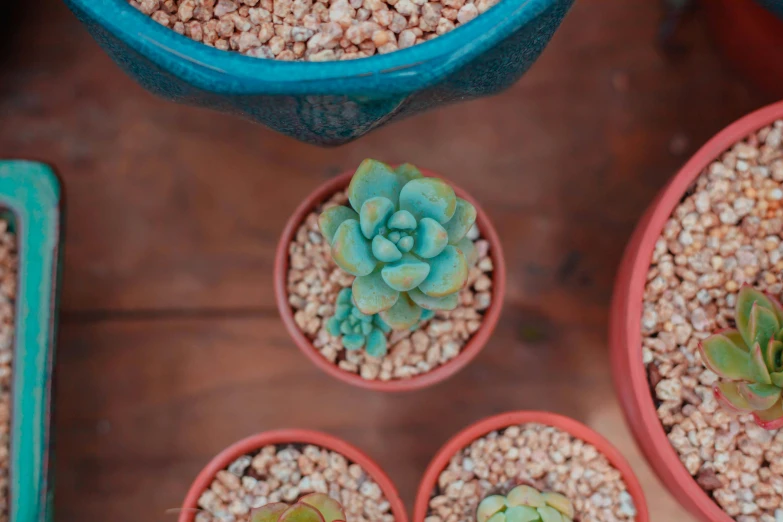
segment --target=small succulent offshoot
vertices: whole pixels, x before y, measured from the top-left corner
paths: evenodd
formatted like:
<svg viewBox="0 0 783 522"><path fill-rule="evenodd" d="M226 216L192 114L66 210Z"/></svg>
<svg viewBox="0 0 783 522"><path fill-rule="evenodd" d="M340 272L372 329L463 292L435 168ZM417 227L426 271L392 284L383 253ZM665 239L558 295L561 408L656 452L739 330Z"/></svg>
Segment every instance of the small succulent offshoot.
<svg viewBox="0 0 783 522"><path fill-rule="evenodd" d="M383 357L387 352L387 340L386 335L391 329L377 314L371 315L364 314L353 304L352 288L344 288L338 295L335 307L335 314L326 323L327 330L332 336L339 337L344 348L351 351L364 348L367 354L373 357Z"/></svg>
<svg viewBox="0 0 783 522"><path fill-rule="evenodd" d="M421 320L422 310L453 310L458 304L458 293L467 283L469 266L476 261L477 253L474 244L466 235L475 222L477 213L473 205L455 195L454 190L443 180L425 176L415 167L407 163L394 169L383 163L369 159L362 162L353 176L348 189L349 206L337 206L326 209L319 217L320 230L331 247L332 258L340 268L357 277L352 285L354 305L365 315L380 314L385 323L395 330L411 328Z"/></svg>
<svg viewBox="0 0 783 522"><path fill-rule="evenodd" d="M345 522L346 518L344 510L340 503L323 493L312 493L301 498L297 503L290 505L283 503L272 503L256 509L251 514L250 522Z"/></svg>
<svg viewBox="0 0 783 522"><path fill-rule="evenodd" d="M783 427L783 307L779 301L749 286L745 286L738 292L735 315L737 330L726 330L715 334L704 340L700 345L701 356L707 367L723 379L714 388L715 396L721 404L736 412L753 413L755 421L761 427L772 430Z"/></svg>
<svg viewBox="0 0 783 522"><path fill-rule="evenodd" d="M531 486L521 485L514 488L506 495L492 495L483 499L478 507L476 517L478 522L571 522L575 515L574 507L568 498L560 494L552 492L541 492Z"/></svg>

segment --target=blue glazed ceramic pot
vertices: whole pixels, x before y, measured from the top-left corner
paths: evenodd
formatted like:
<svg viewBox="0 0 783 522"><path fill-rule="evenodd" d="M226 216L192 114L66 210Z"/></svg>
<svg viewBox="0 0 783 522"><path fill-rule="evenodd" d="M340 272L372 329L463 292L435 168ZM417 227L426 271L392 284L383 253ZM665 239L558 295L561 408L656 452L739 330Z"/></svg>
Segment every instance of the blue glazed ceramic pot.
<svg viewBox="0 0 783 522"><path fill-rule="evenodd" d="M123 0L64 0L97 41L120 66L150 91L171 100L211 108L245 117L305 142L322 145L339 145L357 138L385 123L440 105L496 93L513 85L541 54L574 0L505 0L467 24L433 40L400 51L356 60L320 63L286 62L248 57L237 53L221 51L192 40L158 24Z"/></svg>

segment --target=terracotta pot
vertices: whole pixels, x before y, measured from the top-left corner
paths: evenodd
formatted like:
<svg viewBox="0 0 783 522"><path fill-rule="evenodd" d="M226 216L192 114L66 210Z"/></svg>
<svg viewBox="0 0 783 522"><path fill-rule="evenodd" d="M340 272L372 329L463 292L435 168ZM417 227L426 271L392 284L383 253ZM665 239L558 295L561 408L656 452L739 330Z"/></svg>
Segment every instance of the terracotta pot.
<svg viewBox="0 0 783 522"><path fill-rule="evenodd" d="M605 438L586 426L572 419L548 412L528 411L516 411L493 416L480 421L461 431L442 447L430 463L419 486L414 508L413 522L421 522L425 520L431 495L437 483L439 474L447 467L453 455L469 445L475 440L493 431L504 429L510 426L531 423L537 423L557 428L596 447L620 473L627 486L629 493L633 499L638 512L636 522L649 522L649 517L647 503L641 486L627 461Z"/></svg>
<svg viewBox="0 0 783 522"><path fill-rule="evenodd" d="M409 391L433 385L455 374L477 356L489 339L500 317L506 284L506 271L502 248L497 232L486 214L475 200L463 190L450 183L458 196L470 202L477 210L477 223L482 235L490 244L490 254L494 264L493 279L493 297L491 305L484 315L481 327L469 340L457 357L427 373L407 379L384 381L363 379L358 375L343 370L323 357L296 324L288 299L286 280L289 264L288 246L294 238L297 230L308 214L334 194L346 188L354 172L349 171L324 183L304 200L295 211L287 223L277 247L274 269L274 286L277 305L286 328L296 344L309 359L325 372L349 384L380 391L392 392ZM420 169L425 176L445 178L425 169Z"/></svg>
<svg viewBox="0 0 783 522"><path fill-rule="evenodd" d="M714 137L691 158L660 193L641 220L635 231L625 252L616 281L610 316L610 345L614 383L628 422L637 441L649 463L663 483L685 508L704 522L733 522L731 518L704 492L684 467L670 443L658 418L642 357L641 317L643 293L654 245L670 215L699 175L708 165L736 143L759 129L783 117L783 101L752 113L729 126Z"/></svg>
<svg viewBox="0 0 783 522"><path fill-rule="evenodd" d="M749 78L755 84L776 97L783 97L783 21L774 14L763 7L755 0L703 0L702 5L713 39L722 52L731 63L733 67Z"/></svg>
<svg viewBox="0 0 783 522"><path fill-rule="evenodd" d="M389 503L396 522L407 522L407 513L397 491L392 482L376 463L358 449L344 441L324 433L306 430L276 430L253 435L230 446L214 457L198 475L191 486L183 503L182 510L179 515L178 522L192 522L198 509L197 504L200 495L209 487L217 472L224 469L232 462L241 456L250 453L268 445L297 444L313 445L333 451L342 455L365 470L380 487Z"/></svg>

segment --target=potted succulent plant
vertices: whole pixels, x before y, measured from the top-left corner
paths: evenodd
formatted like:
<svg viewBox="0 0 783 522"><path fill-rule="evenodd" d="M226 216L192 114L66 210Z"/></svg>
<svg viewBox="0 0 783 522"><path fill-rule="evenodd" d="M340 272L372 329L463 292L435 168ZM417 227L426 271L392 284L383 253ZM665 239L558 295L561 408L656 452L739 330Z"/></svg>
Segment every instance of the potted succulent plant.
<svg viewBox="0 0 783 522"><path fill-rule="evenodd" d="M51 169L43 164L16 160L0 160L0 293L0 455L0 519L15 522L51 519L53 495L50 458L52 378L60 256L60 184Z"/></svg>
<svg viewBox="0 0 783 522"><path fill-rule="evenodd" d="M715 136L683 167L657 197L640 222L629 243L616 282L610 319L610 338L614 380L628 422L650 464L675 497L696 516L705 522L783 519L780 488L783 483L783 431L781 425L780 299L783 289L783 103L777 103L744 117Z"/></svg>
<svg viewBox="0 0 783 522"><path fill-rule="evenodd" d="M640 485L627 462L603 437L576 421L552 413L519 411L503 414L485 419L460 432L441 449L429 465L418 489L413 518L414 522L437 522L449 520L474 520L480 522L565 522L574 520L584 522L609 520L645 522L649 520L646 501Z"/></svg>
<svg viewBox="0 0 783 522"><path fill-rule="evenodd" d="M323 433L303 430L280 430L261 433L237 442L220 453L201 471L188 492L179 515L179 522L218 522L229 517L236 522L332 522L361 519L382 522L407 522L407 515L395 487L384 473L370 458L348 443Z"/></svg>
<svg viewBox="0 0 783 522"><path fill-rule="evenodd" d="M181 0L164 2L157 0L67 0L67 4L111 57L146 88L169 99L241 115L303 141L323 145L337 145L351 141L385 123L440 105L496 93L516 82L540 55L574 0L532 0L521 3L489 1L418 2L336 1L319 7L312 2ZM320 63L315 60L338 58L337 51L354 46L348 57L355 59ZM311 62L283 61L296 59L320 48ZM362 58L377 49L379 54ZM399 46L402 50L382 54Z"/></svg>
<svg viewBox="0 0 783 522"><path fill-rule="evenodd" d="M359 386L388 391L408 390L426 386L452 375L474 358L487 341L499 317L504 293L505 269L501 246L489 219L471 198L441 179L407 164L394 168L374 160L365 160L358 169L327 182L305 200L290 219L279 242L275 262L275 295L283 321L298 347L322 369L342 380Z"/></svg>

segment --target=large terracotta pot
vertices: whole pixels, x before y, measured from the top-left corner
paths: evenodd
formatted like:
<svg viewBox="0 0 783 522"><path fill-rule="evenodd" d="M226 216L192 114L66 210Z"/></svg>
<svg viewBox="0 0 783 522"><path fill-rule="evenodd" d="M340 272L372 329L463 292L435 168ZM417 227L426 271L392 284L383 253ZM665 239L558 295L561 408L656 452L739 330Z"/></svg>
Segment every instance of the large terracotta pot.
<svg viewBox="0 0 783 522"><path fill-rule="evenodd" d="M477 356L489 339L500 317L506 286L506 269L499 237L487 215L476 201L463 190L450 183L458 196L470 202L477 210L477 223L482 235L490 244L490 255L494 263L492 303L484 315L481 327L468 341L458 356L427 373L407 379L398 379L387 381L369 380L343 370L323 357L295 323L286 288L286 281L289 265L288 247L308 214L334 194L347 188L353 173L349 171L324 183L308 196L294 212L287 223L277 247L274 269L274 286L277 305L284 324L295 343L310 360L325 372L346 383L374 390L390 392L410 391L433 385L455 374ZM445 178L425 169L420 169L425 176Z"/></svg>
<svg viewBox="0 0 783 522"><path fill-rule="evenodd" d="M704 522L733 522L731 518L699 486L683 465L668 439L657 414L642 357L641 319L642 313L642 299L647 274L655 243L670 215L700 174L708 165L736 143L761 128L783 117L783 102L779 102L748 115L724 129L699 150L674 177L656 198L639 223L625 252L616 281L610 316L610 339L613 379L627 420L637 441L649 463L663 483L685 508Z"/></svg>
<svg viewBox="0 0 783 522"><path fill-rule="evenodd" d="M193 522L198 508L198 500L202 493L209 487L217 472L224 469L237 458L269 445L298 444L309 444L330 450L340 454L350 461L359 465L378 484L389 503L396 522L408 522L407 513L396 489L391 481L378 465L358 449L342 440L320 432L305 430L278 430L260 433L242 440L230 446L214 457L198 475L191 486L183 503L178 522Z"/></svg>
<svg viewBox="0 0 783 522"><path fill-rule="evenodd" d="M607 458L611 465L620 472L637 509L636 522L649 522L647 502L640 484L627 461L606 439L588 427L572 419L548 412L528 411L516 411L490 417L475 423L456 435L441 448L428 466L419 486L414 507L413 522L424 522L428 511L429 501L440 474L448 465L453 455L469 445L475 440L493 431L501 430L510 426L531 423L537 423L554 427L569 433L574 437L592 445Z"/></svg>

